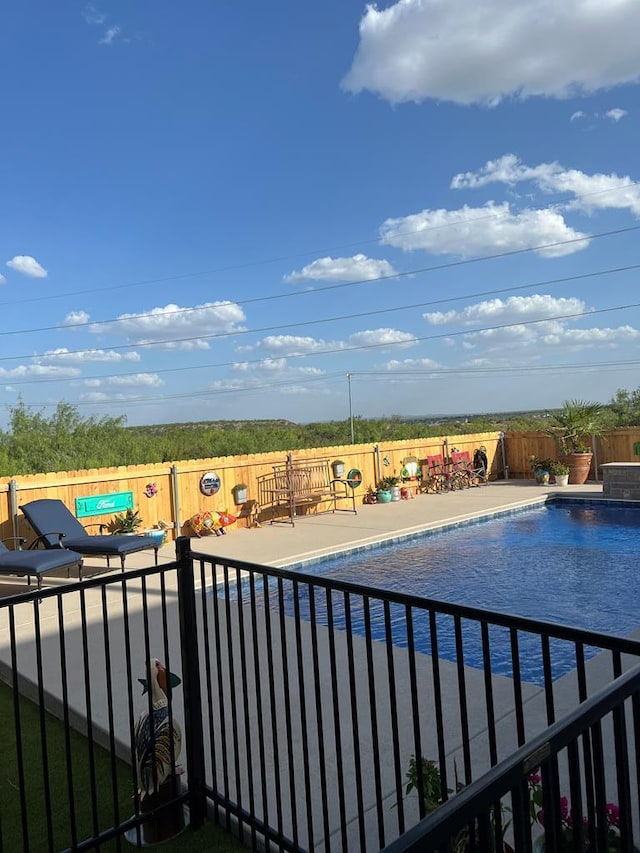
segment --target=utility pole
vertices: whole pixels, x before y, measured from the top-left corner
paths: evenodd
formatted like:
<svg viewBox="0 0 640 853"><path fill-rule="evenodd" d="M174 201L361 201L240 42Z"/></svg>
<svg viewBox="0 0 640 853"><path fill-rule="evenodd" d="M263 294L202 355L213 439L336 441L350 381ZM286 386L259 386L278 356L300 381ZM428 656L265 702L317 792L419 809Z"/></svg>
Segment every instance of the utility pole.
<svg viewBox="0 0 640 853"><path fill-rule="evenodd" d="M348 372L346 375L348 382L349 415L350 425L351 444L355 444L354 433L354 427L352 405L351 382L351 378L352 374Z"/></svg>

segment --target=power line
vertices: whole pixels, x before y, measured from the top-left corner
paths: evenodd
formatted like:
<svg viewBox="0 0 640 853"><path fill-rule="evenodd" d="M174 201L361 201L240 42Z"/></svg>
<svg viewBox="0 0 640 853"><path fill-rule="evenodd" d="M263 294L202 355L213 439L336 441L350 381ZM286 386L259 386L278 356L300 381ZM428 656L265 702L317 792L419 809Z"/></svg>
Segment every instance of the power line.
<svg viewBox="0 0 640 853"><path fill-rule="evenodd" d="M533 368L529 365L521 368L475 368L465 367L419 371L350 371L351 377L364 376L374 380L388 381L404 374L417 378L423 375L438 380L454 376L481 375L486 373L499 374L517 372L529 374L532 370L549 375L590 372L595 369L606 370L634 369L640 364L640 360L622 361L602 362L590 365L572 363L564 365L540 366ZM249 396L261 391L278 388L292 387L302 384L343 382L345 373L339 372L316 377L293 378L276 382L262 383L235 388L213 389L209 387L190 392L176 394L103 400L84 400L73 404L77 406L100 406L116 404L122 406L151 404L173 400L232 395L236 396ZM57 407L59 402L37 402L29 405L46 408Z"/></svg>
<svg viewBox="0 0 640 853"><path fill-rule="evenodd" d="M565 314L560 314L528 320L520 320L509 323L439 333L397 341L387 341L379 343L357 345L323 350L316 350L312 352L281 355L274 357L290 360L304 359L319 356L350 353L360 351L392 348L398 346L434 340L479 334L483 332L498 331L510 328L535 325L559 320L576 319L582 317L631 309L640 307L640 303L630 303L628 304ZM34 380L30 382L17 380L11 384L34 384L47 381L54 382L75 380L82 381L90 377L79 378L66 376L55 379L48 379ZM215 363L207 366L214 369L233 366L239 362L235 360L226 362ZM249 365L263 363L266 359L260 358L241 362ZM12 377L6 377L10 382Z"/></svg>
<svg viewBox="0 0 640 853"><path fill-rule="evenodd" d="M249 268L342 249L365 245L377 244L381 242L379 237L374 239L369 238L336 245L327 248L304 251L282 256L220 267L194 272L189 272L101 287L44 295L6 302L0 302L0 307L47 301L72 296L105 292L166 283ZM393 237L407 236L418 232L427 233L448 228L465 226L478 221L505 217L505 213L495 212L484 216L472 217L425 228L394 232ZM544 207L534 208L536 210L545 210L561 207L566 204L613 192L626 191L631 187L638 185L640 181L635 181L622 185L579 195L566 196ZM521 250L515 250L512 254L563 245L563 242ZM296 295L303 295L304 291L288 294L276 295L263 298L284 298ZM581 242L602 235L590 235L565 242ZM371 280L357 281L334 286L336 287L367 283ZM477 259L483 260L504 255L495 255ZM314 292L330 288L317 288Z"/></svg>
<svg viewBox="0 0 640 853"><path fill-rule="evenodd" d="M255 297L240 301L228 301L209 305L208 308L221 307L227 304L239 306L291 298L351 287L364 284L370 284L468 265L566 245L578 242L584 242L585 238L573 238L568 240L462 260L366 279L329 285L305 291L296 291L289 293ZM41 333L47 331L62 331L75 330L86 327L111 325L149 318L174 317L206 310L201 306L160 313L155 311L130 315L125 317L96 321L88 321L9 331L0 331L0 337L21 334ZM125 345L129 347L153 346L162 343L169 343L202 339L240 334L242 330L210 335L199 335L182 339L171 339L159 342L141 342ZM639 225L594 234L588 239L594 239L622 234L640 230Z"/></svg>
<svg viewBox="0 0 640 853"><path fill-rule="evenodd" d="M189 342L197 340L213 340L249 334L254 334L335 322L440 305L454 302L541 287L640 269L640 264L627 266L557 278L521 285L484 291L453 297L447 297L420 303L342 315L326 318L295 322L251 329L243 329L224 332L218 332L208 335L196 335L185 338L166 339L161 341L147 341L130 344L112 345L100 348L101 353L138 347L155 347L168 344ZM42 353L0 357L0 361L13 361L23 359L54 359L58 357L65 358L71 355L92 352L85 347L79 350L67 350L62 353ZM132 374L114 374L116 375L134 375ZM3 334L19 334L17 332Z"/></svg>

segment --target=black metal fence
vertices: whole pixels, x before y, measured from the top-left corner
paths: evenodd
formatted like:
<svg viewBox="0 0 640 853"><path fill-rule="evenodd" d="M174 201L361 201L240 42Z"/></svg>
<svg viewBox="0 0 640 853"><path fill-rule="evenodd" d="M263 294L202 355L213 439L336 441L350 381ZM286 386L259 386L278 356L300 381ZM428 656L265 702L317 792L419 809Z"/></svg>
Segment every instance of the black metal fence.
<svg viewBox="0 0 640 853"><path fill-rule="evenodd" d="M190 540L180 539L177 563L97 578L0 600L0 676L12 689L9 714L2 721L9 757L0 806L0 851L90 849L109 841L119 850L127 839L139 842L148 816L138 793L134 743L135 720L150 704L136 680L146 674L147 661L156 656L183 679L173 692L171 710L183 730L183 785L176 786L174 802L188 804L193 827L208 814L240 835L252 848L266 842L282 850L379 850L415 828L435 803L431 784L435 767L443 803L427 820L442 819L468 801L491 769L519 755L520 746L549 738L550 725L588 707L584 701L606 688L617 703L623 673L638 661L640 643L553 624L377 590L304 573L274 569L190 552ZM638 824L637 771L629 772L629 755L638 749L636 713L627 745L620 740L621 722L602 726L600 740L591 735L592 757L581 788L572 772L571 747L565 766L542 754L544 811L557 824L555 798L566 770L573 807L577 789L584 789L586 816L602 814L602 792L615 789L625 827ZM518 782L508 773L456 827L478 816L478 836L468 833L466 849L484 850L483 841L498 825L516 851L532 848L515 800L511 825L496 807L492 823L484 806L516 790L523 797L522 767ZM407 795L407 774L414 766L414 789ZM35 707L18 699L19 692L36 701ZM595 790L591 812L587 795Z"/></svg>
<svg viewBox="0 0 640 853"><path fill-rule="evenodd" d="M510 823L514 849L531 853L532 849L555 851L635 851L634 838L638 832L637 780L640 771L637 735L640 728L640 667L636 667L537 736L385 848L385 853L405 853L432 850L448 853L459 848L503 851L511 848L496 830L496 824ZM614 777L607 779L607 772L615 769Z"/></svg>

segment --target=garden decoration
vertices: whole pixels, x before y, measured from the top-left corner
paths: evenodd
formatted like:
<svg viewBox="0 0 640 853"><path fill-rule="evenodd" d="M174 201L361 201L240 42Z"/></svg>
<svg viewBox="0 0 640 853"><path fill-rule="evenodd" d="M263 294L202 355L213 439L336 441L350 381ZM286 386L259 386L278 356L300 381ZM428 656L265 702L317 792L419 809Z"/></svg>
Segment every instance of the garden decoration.
<svg viewBox="0 0 640 853"><path fill-rule="evenodd" d="M215 495L219 490L221 486L221 480L217 473L213 472L207 472L200 478L200 489L201 493L207 496Z"/></svg>
<svg viewBox="0 0 640 853"><path fill-rule="evenodd" d="M247 500L248 492L248 487L245 483L240 483L235 485L232 490L234 496L234 500L236 505L240 505L244 504Z"/></svg>
<svg viewBox="0 0 640 853"><path fill-rule="evenodd" d="M353 468L348 471L346 480L349 486L353 489L358 488L362 483L362 474L360 470L356 468Z"/></svg>
<svg viewBox="0 0 640 853"><path fill-rule="evenodd" d="M331 465L333 471L334 477L338 479L342 477L344 473L345 465L344 461L340 460L334 460Z"/></svg>
<svg viewBox="0 0 640 853"><path fill-rule="evenodd" d="M151 482L146 485L144 490L146 497L150 498L156 495L158 490L156 482Z"/></svg>
<svg viewBox="0 0 640 853"><path fill-rule="evenodd" d="M217 536L224 535L226 532L224 528L236 522L237 518L226 512L222 513L215 511L206 510L195 514L186 522L187 526L190 527L194 534L199 538L204 534L213 534Z"/></svg>
<svg viewBox="0 0 640 853"><path fill-rule="evenodd" d="M180 678L168 671L158 659L152 659L147 667L147 678L138 679L143 687L143 695L149 691L150 695L145 709L140 715L135 725L134 736L138 792L143 810L155 812L153 816L143 822L143 845L165 841L184 829L184 815L182 805L170 804L179 792L178 776L184 772L177 762L181 749L182 737L180 727L170 709L171 690L181 683Z"/></svg>

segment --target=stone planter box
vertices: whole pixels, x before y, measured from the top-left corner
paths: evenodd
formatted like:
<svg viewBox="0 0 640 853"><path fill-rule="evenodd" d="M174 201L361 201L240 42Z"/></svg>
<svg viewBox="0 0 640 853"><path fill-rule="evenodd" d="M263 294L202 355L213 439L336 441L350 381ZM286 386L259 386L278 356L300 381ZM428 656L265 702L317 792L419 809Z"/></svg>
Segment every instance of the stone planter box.
<svg viewBox="0 0 640 853"><path fill-rule="evenodd" d="M640 500L640 463L616 462L614 463L607 463L601 466L603 477L603 496L608 498L628 500Z"/></svg>

